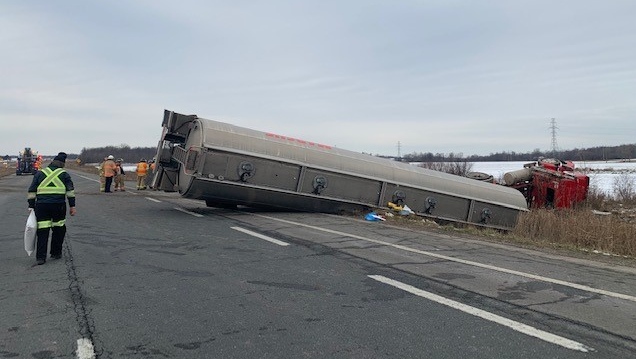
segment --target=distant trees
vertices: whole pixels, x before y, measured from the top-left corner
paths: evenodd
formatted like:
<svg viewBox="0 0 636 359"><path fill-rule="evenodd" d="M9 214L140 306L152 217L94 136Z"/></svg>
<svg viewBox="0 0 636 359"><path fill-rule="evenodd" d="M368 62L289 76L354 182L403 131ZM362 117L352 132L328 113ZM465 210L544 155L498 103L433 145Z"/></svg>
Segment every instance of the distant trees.
<svg viewBox="0 0 636 359"><path fill-rule="evenodd" d="M109 155L113 155L117 159L121 158L128 163L136 163L142 159L150 160L156 155L157 147L136 147L132 148L125 144L118 146L110 146L94 148L83 148L79 156L81 163L98 163L100 162Z"/></svg>
<svg viewBox="0 0 636 359"><path fill-rule="evenodd" d="M471 155L465 158L462 152L445 154L441 153L421 152L417 153L405 154L400 160L404 162L470 162L493 161L535 161L540 157L550 158L555 157L552 152L535 149L531 152L526 153L508 152L500 152L487 155ZM558 151L555 158L563 160L584 161L595 161L629 159L636 159L636 144L627 144L618 146L606 146ZM111 154L117 158L123 158L125 162L134 163L143 158L150 160L156 155L156 147L131 147L125 144L117 146L111 146L95 148L83 148L79 156L83 163L96 163L101 162L103 158Z"/></svg>
<svg viewBox="0 0 636 359"><path fill-rule="evenodd" d="M555 157L562 160L585 161L593 161L631 159L636 159L636 144L627 144L613 147L607 146L589 148L558 151L554 154L550 151L543 151L536 149L528 153L505 152L493 153L484 156L476 155L465 157L461 154L423 153L416 153L406 154L402 157L402 161L409 162L438 162L469 161L473 162L488 161L535 161L540 157L550 158Z"/></svg>
<svg viewBox="0 0 636 359"><path fill-rule="evenodd" d="M632 159L636 158L636 144L625 144L627 145L614 146L610 147L606 146L583 149L576 149L562 152L572 160L585 161L609 160L624 159ZM561 158L565 159L565 155Z"/></svg>

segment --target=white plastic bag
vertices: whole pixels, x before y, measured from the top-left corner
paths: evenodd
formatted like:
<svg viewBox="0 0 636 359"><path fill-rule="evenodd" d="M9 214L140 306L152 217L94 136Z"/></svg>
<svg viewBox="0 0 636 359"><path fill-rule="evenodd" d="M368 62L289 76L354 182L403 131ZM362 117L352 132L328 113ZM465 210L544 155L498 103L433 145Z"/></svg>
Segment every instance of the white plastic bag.
<svg viewBox="0 0 636 359"><path fill-rule="evenodd" d="M24 247L29 257L34 251L36 243L37 221L35 214L35 211L31 209L26 224L24 235Z"/></svg>
<svg viewBox="0 0 636 359"><path fill-rule="evenodd" d="M399 214L405 216L407 216L415 213L406 205L404 205L402 210L401 210Z"/></svg>

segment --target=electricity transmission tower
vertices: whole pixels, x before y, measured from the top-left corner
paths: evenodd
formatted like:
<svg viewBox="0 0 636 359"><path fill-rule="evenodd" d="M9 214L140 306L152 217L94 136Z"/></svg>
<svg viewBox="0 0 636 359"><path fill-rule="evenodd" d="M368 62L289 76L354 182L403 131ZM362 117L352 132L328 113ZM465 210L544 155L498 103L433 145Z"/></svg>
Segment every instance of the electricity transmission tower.
<svg viewBox="0 0 636 359"><path fill-rule="evenodd" d="M558 128L556 125L556 121L553 117L550 122L550 128L552 137L551 142L551 148L552 156L556 158L556 153L558 150L557 138L556 135Z"/></svg>
<svg viewBox="0 0 636 359"><path fill-rule="evenodd" d="M397 144L397 149L398 159L401 159L401 144L399 140Z"/></svg>

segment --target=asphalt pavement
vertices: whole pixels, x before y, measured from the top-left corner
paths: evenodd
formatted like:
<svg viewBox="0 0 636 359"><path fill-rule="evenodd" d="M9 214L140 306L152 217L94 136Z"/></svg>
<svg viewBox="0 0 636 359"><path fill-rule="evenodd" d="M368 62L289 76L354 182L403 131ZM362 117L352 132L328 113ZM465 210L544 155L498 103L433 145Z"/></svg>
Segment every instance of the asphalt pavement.
<svg viewBox="0 0 636 359"><path fill-rule="evenodd" d="M62 258L39 266L24 252L22 236L27 215L26 192L30 176L0 178L0 358L458 358L618 358L633 355L636 342L636 270L469 239L449 234L407 230L361 219L327 215L207 208L203 202L184 199L173 193L129 190L110 194L99 193L96 176L72 172L77 194L77 216L67 217L68 231Z"/></svg>

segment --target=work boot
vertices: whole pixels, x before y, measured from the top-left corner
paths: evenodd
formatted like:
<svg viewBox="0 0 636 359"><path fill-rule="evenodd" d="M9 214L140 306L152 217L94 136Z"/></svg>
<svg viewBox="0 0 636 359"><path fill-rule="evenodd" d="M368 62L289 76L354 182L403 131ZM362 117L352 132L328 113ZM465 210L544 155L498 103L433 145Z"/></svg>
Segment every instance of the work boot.
<svg viewBox="0 0 636 359"><path fill-rule="evenodd" d="M38 264L36 265L41 265L45 264L45 259L37 259L36 263Z"/></svg>
<svg viewBox="0 0 636 359"><path fill-rule="evenodd" d="M60 254L51 254L51 258L54 259L59 259L63 256Z"/></svg>

